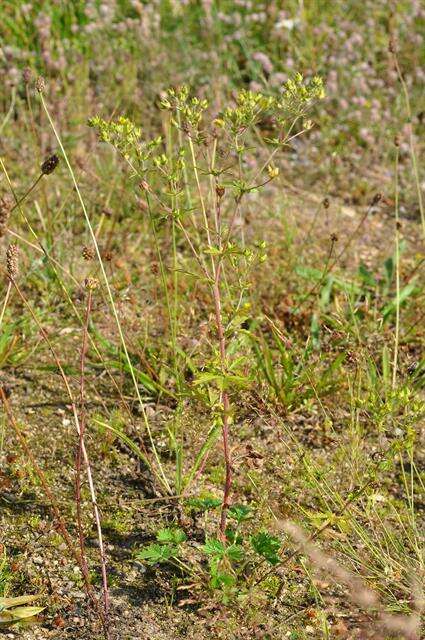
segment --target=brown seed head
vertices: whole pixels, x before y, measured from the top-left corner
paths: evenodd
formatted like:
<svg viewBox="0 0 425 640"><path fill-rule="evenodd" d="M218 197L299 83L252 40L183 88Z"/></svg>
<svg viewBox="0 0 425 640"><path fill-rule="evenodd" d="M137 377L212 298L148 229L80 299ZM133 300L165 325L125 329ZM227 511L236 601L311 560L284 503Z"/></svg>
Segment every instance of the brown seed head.
<svg viewBox="0 0 425 640"><path fill-rule="evenodd" d="M7 225L13 205L13 201L9 195L4 195L0 200L0 237L3 237L5 234L7 229Z"/></svg>
<svg viewBox="0 0 425 640"><path fill-rule="evenodd" d="M329 208L330 204L329 198L325 197L322 203L324 208L327 209Z"/></svg>
<svg viewBox="0 0 425 640"><path fill-rule="evenodd" d="M149 184L144 180L142 180L139 184L140 189L148 192L150 189Z"/></svg>
<svg viewBox="0 0 425 640"><path fill-rule="evenodd" d="M376 193L378 194L375 194L372 200L372 206L377 204L382 198L382 194L380 193Z"/></svg>
<svg viewBox="0 0 425 640"><path fill-rule="evenodd" d="M338 240L338 235L336 233L332 233L330 237L330 239L332 243L336 243Z"/></svg>
<svg viewBox="0 0 425 640"><path fill-rule="evenodd" d="M46 175L51 174L55 170L59 163L59 157L55 154L53 154L46 159L41 166L41 170L42 174Z"/></svg>
<svg viewBox="0 0 425 640"><path fill-rule="evenodd" d="M216 193L218 198L220 199L224 196L225 190L224 186L218 185L216 187Z"/></svg>
<svg viewBox="0 0 425 640"><path fill-rule="evenodd" d="M104 250L102 253L102 257L105 261L110 262L111 262L113 258L113 254L112 251L108 250Z"/></svg>
<svg viewBox="0 0 425 640"><path fill-rule="evenodd" d="M84 246L82 250L82 255L84 259L84 260L89 261L93 260L95 257L95 251L93 247L91 246Z"/></svg>
<svg viewBox="0 0 425 640"><path fill-rule="evenodd" d="M24 68L22 75L24 83L27 85L31 82L32 78L32 72L31 68L27 66L27 67Z"/></svg>
<svg viewBox="0 0 425 640"><path fill-rule="evenodd" d="M397 133L394 137L394 145L397 147L401 146L400 145L400 135L398 134Z"/></svg>
<svg viewBox="0 0 425 640"><path fill-rule="evenodd" d="M39 93L43 93L45 91L46 85L44 78L41 76L40 75L37 79L35 84L36 88Z"/></svg>
<svg viewBox="0 0 425 640"><path fill-rule="evenodd" d="M19 248L17 244L10 244L7 249L6 254L6 262L7 270L8 274L11 279L15 279L18 275L19 271Z"/></svg>
<svg viewBox="0 0 425 640"><path fill-rule="evenodd" d="M99 286L99 282L98 279L90 277L89 277L84 280L84 287L88 290L94 290Z"/></svg>

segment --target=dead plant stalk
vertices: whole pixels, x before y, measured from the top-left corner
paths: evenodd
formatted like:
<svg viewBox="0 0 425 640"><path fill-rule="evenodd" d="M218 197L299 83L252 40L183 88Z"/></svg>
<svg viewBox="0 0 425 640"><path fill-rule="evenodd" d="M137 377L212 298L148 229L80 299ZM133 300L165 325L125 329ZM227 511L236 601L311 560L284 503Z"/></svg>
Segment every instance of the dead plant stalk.
<svg viewBox="0 0 425 640"><path fill-rule="evenodd" d="M72 409L75 424L78 434L81 435L81 427L76 404L66 375L51 341L46 331L43 327L14 278L11 278L12 283L19 296L24 304L28 309L51 353L65 385ZM103 565L105 564L105 554L104 549L100 515L97 503L96 495L90 461L85 444L83 439L81 443L82 456L86 469L93 511L96 523L98 542L102 567L102 574L105 575L106 571ZM109 598L107 584L104 583L104 601L105 615L107 614L109 606ZM105 625L105 634L107 631L106 618L104 621Z"/></svg>

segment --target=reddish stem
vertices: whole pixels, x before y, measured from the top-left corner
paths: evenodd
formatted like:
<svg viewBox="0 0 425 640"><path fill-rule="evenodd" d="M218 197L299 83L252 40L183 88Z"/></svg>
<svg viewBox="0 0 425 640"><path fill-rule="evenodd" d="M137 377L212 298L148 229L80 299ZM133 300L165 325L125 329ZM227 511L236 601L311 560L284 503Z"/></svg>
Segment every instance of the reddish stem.
<svg viewBox="0 0 425 640"><path fill-rule="evenodd" d="M223 408L223 413L222 436L225 465L225 480L223 498L220 521L220 532L222 539L226 538L225 534L227 517L227 512L230 505L230 498L232 478L232 468L231 453L229 443L229 413L230 405L228 393L223 389L220 397ZM221 309L220 277L221 273L221 261L217 266L213 292L215 311L215 316L218 335L221 364L223 375L225 371L226 361L226 355L225 351L226 347L225 340Z"/></svg>
<svg viewBox="0 0 425 640"><path fill-rule="evenodd" d="M90 315L92 304L92 289L90 285L87 288L87 301L80 361L80 405L79 428L79 437L76 462L76 493L77 521L80 547L82 557L87 565L85 553L84 535L82 525L81 502L81 465L84 458L88 470L90 472L89 461L85 445L84 437L86 422L85 397L85 361L88 345L88 331ZM108 626L109 598L109 594L106 565L106 556L103 541L100 515L97 503L92 495L92 504L98 535L98 541L100 554L104 605L104 624L105 636L109 638Z"/></svg>
<svg viewBox="0 0 425 640"><path fill-rule="evenodd" d="M89 288L88 294L85 319L83 329L83 336L81 352L80 367L80 421L79 419L80 429L78 435L78 442L75 465L76 469L75 486L75 494L77 518L77 526L81 556L86 571L88 571L87 558L86 559L84 534L82 520L81 497L81 473L83 454L85 425L85 421L84 384L85 380L84 376L85 362L85 357L87 350L88 325L92 301L92 292Z"/></svg>
<svg viewBox="0 0 425 640"><path fill-rule="evenodd" d="M91 468L85 444L83 438L81 445L82 457L85 463L87 476L96 524L98 537L98 542L101 556L102 574L104 589L104 598L105 608L104 615L100 610L96 600L95 605L104 628L105 638L109 638L109 631L106 618L109 606L106 570L106 558L104 550L99 510L97 505L96 496ZM80 435L80 428L78 412L68 380L57 354L49 337L15 280L10 278L19 296L24 304L28 309L33 319L38 327L43 338L51 351L54 360L58 368L68 394L70 400L77 431ZM82 563L81 567L84 576L84 566Z"/></svg>

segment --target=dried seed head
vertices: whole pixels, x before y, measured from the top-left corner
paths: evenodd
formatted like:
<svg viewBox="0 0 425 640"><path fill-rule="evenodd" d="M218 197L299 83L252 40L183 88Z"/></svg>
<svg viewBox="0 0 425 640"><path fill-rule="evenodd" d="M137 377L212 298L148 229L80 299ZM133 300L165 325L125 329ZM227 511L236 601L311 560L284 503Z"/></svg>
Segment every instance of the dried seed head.
<svg viewBox="0 0 425 640"><path fill-rule="evenodd" d="M7 225L13 205L13 201L9 195L4 195L0 200L0 237L3 237L5 234L7 229Z"/></svg>
<svg viewBox="0 0 425 640"><path fill-rule="evenodd" d="M332 233L330 237L331 242L334 243L338 241L338 235L336 233Z"/></svg>
<svg viewBox="0 0 425 640"><path fill-rule="evenodd" d="M394 137L394 145L397 147L401 146L400 145L400 135L398 134L397 133Z"/></svg>
<svg viewBox="0 0 425 640"><path fill-rule="evenodd" d="M53 154L46 159L41 166L41 173L45 175L51 174L56 168L58 166L59 162L59 157L55 154Z"/></svg>
<svg viewBox="0 0 425 640"><path fill-rule="evenodd" d="M82 250L82 255L84 259L84 260L89 261L93 260L95 257L95 251L93 247L91 246L84 246Z"/></svg>
<svg viewBox="0 0 425 640"><path fill-rule="evenodd" d="M102 257L105 261L110 262L111 262L113 258L113 254L112 251L108 250L104 250L102 253Z"/></svg>
<svg viewBox="0 0 425 640"><path fill-rule="evenodd" d="M99 282L98 279L90 277L89 277L84 280L84 287L88 290L94 290L99 286Z"/></svg>
<svg viewBox="0 0 425 640"><path fill-rule="evenodd" d="M325 197L322 203L324 208L327 209L329 208L330 204L329 198Z"/></svg>
<svg viewBox="0 0 425 640"><path fill-rule="evenodd" d="M382 198L382 194L380 193L376 193L372 200L372 206L377 204Z"/></svg>
<svg viewBox="0 0 425 640"><path fill-rule="evenodd" d="M149 185L145 180L142 180L139 184L140 189L145 191L149 191L150 190Z"/></svg>
<svg viewBox="0 0 425 640"><path fill-rule="evenodd" d="M31 68L27 66L27 67L24 68L22 75L24 83L27 85L31 82L32 76L32 72Z"/></svg>
<svg viewBox="0 0 425 640"><path fill-rule="evenodd" d="M220 199L224 196L225 190L224 186L218 185L216 187L216 193L218 198Z"/></svg>
<svg viewBox="0 0 425 640"><path fill-rule="evenodd" d="M41 76L40 75L37 79L35 84L36 88L39 93L43 93L45 91L46 85L44 78Z"/></svg>
<svg viewBox="0 0 425 640"><path fill-rule="evenodd" d="M19 272L19 248L17 244L10 244L7 249L6 254L6 262L7 270L8 274L11 279L15 279Z"/></svg>
<svg viewBox="0 0 425 640"><path fill-rule="evenodd" d="M0 198L0 224L1 224L7 221L10 215L11 210L13 205L13 201L11 197L7 194Z"/></svg>

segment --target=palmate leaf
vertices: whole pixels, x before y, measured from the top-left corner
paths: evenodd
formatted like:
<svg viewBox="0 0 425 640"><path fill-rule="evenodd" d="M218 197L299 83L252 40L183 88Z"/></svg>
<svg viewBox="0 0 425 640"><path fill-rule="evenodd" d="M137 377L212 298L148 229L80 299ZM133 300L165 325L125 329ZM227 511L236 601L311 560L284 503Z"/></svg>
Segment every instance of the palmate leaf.
<svg viewBox="0 0 425 640"><path fill-rule="evenodd" d="M224 587L229 587L233 586L236 582L236 577L230 574L222 572L218 572L211 576L210 584L212 588L217 589Z"/></svg>
<svg viewBox="0 0 425 640"><path fill-rule="evenodd" d="M238 544L233 544L226 548L226 557L230 560L235 561L233 562L238 562L242 560L244 556L244 550L242 546Z"/></svg>
<svg viewBox="0 0 425 640"><path fill-rule="evenodd" d="M242 376L229 374L224 375L224 374L217 372L201 372L193 382L193 386L208 385L214 382L216 383L218 388L222 391L228 389L232 389L239 388L244 389L249 388L251 381L250 379Z"/></svg>
<svg viewBox="0 0 425 640"><path fill-rule="evenodd" d="M261 532L250 537L250 541L254 551L267 560L270 564L275 565L279 563L280 559L278 554L281 546L279 539L266 532Z"/></svg>
<svg viewBox="0 0 425 640"><path fill-rule="evenodd" d="M241 545L235 543L228 546L216 538L211 538L203 545L202 550L211 557L213 561L218 561L225 557L232 561L239 561L243 559L244 551Z"/></svg>
<svg viewBox="0 0 425 640"><path fill-rule="evenodd" d="M178 553L178 548L174 546L170 545L166 545L154 543L137 552L136 557L137 559L144 560L149 564L153 565L162 563L167 561Z"/></svg>
<svg viewBox="0 0 425 640"><path fill-rule="evenodd" d="M157 541L162 544L169 544L178 545L187 540L187 536L183 530L178 528L173 529L171 528L165 528L158 531L157 536Z"/></svg>
<svg viewBox="0 0 425 640"><path fill-rule="evenodd" d="M207 511L216 508L220 507L222 504L222 500L217 498L205 497L207 498L192 498L188 500L188 505L193 508L199 511Z"/></svg>
<svg viewBox="0 0 425 640"><path fill-rule="evenodd" d="M187 537L183 530L176 528L165 528L158 531L157 536L157 543L150 544L136 553L136 558L143 560L152 565L158 564L169 561L170 559L179 555L179 545L186 541Z"/></svg>
<svg viewBox="0 0 425 640"><path fill-rule="evenodd" d="M226 548L224 544L219 540L215 538L210 538L212 539L207 540L201 549L208 555L213 556L224 557L226 552Z"/></svg>
<svg viewBox="0 0 425 640"><path fill-rule="evenodd" d="M235 505L231 506L228 510L228 515L239 523L252 517L251 508L246 505L241 504L239 505Z"/></svg>

